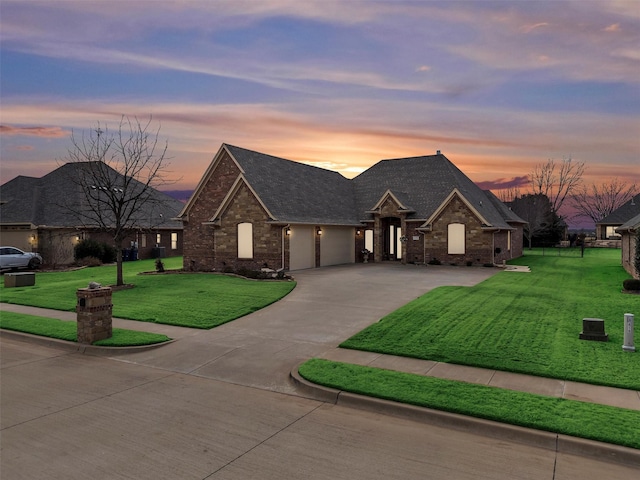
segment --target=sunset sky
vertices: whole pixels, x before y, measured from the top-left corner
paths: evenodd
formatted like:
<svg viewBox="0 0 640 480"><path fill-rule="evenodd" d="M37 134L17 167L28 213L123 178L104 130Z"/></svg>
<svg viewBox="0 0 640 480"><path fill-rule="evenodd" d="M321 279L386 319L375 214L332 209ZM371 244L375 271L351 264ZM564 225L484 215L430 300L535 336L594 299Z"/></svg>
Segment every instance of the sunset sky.
<svg viewBox="0 0 640 480"><path fill-rule="evenodd" d="M98 123L114 128L123 114L145 119L152 115L168 144L176 189L193 189L222 142L335 170L350 178L382 159L443 153L484 189L523 183L535 164L570 157L587 165L586 183L600 182L615 177L640 184L640 1L315 1L285 0L182 1L0 0L1 183L20 175L43 176L64 160L72 130L78 134Z"/></svg>

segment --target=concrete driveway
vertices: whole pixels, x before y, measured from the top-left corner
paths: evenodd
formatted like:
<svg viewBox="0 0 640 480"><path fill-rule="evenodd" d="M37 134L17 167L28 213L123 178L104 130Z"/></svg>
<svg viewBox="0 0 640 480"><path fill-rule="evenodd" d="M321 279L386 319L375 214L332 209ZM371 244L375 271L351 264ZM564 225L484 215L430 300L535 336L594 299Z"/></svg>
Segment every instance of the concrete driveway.
<svg viewBox="0 0 640 480"><path fill-rule="evenodd" d="M127 362L220 380L231 383L292 394L296 390L289 380L289 373L296 364L334 348L344 340L392 311L432 289L444 285L472 286L496 273L496 269L477 267L463 267L421 266L386 263L382 264L362 264L320 268L296 272L297 287L284 299L262 310L209 331L193 332L162 348L114 357Z"/></svg>

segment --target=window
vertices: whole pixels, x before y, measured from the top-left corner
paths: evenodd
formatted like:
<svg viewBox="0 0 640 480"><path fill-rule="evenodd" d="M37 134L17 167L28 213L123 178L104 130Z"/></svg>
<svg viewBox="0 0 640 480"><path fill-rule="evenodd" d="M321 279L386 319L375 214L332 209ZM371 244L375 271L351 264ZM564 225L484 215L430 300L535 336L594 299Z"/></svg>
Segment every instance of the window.
<svg viewBox="0 0 640 480"><path fill-rule="evenodd" d="M147 246L147 237L145 233L141 234L141 247L144 248Z"/></svg>
<svg viewBox="0 0 640 480"><path fill-rule="evenodd" d="M373 230L365 230L365 249L372 253L373 253L374 249L373 232Z"/></svg>
<svg viewBox="0 0 640 480"><path fill-rule="evenodd" d="M606 239L617 239L621 238L621 235L614 231L619 227L615 226L606 226Z"/></svg>
<svg viewBox="0 0 640 480"><path fill-rule="evenodd" d="M512 240L511 231L507 231L507 248L510 253L511 250L511 244Z"/></svg>
<svg viewBox="0 0 640 480"><path fill-rule="evenodd" d="M465 225L458 223L448 224L448 254L465 254Z"/></svg>
<svg viewBox="0 0 640 480"><path fill-rule="evenodd" d="M253 227L251 223L239 223L237 229L238 251L238 258L253 259L253 236L252 227Z"/></svg>
<svg viewBox="0 0 640 480"><path fill-rule="evenodd" d="M158 246L161 242L161 234L159 233L157 234L156 235L156 244L158 244Z"/></svg>
<svg viewBox="0 0 640 480"><path fill-rule="evenodd" d="M171 248L172 250L176 250L178 247L178 235L176 232L172 232L171 235Z"/></svg>

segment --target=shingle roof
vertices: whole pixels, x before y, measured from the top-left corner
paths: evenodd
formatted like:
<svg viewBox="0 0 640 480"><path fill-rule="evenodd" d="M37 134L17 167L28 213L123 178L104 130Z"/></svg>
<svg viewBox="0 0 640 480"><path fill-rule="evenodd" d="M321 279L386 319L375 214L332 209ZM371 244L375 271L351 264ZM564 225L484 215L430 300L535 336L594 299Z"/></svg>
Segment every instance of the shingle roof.
<svg viewBox="0 0 640 480"><path fill-rule="evenodd" d="M640 213L640 194L634 196L620 207L604 218L595 223L597 224L604 224L611 225L622 224Z"/></svg>
<svg viewBox="0 0 640 480"><path fill-rule="evenodd" d="M640 214L639 214L630 219L622 225L615 230L622 231L627 231L640 229Z"/></svg>
<svg viewBox="0 0 640 480"><path fill-rule="evenodd" d="M489 198L482 190L442 154L426 156L385 160L379 162L353 179L356 195L357 208L362 220L371 218L363 213L371 209L387 189L402 197L407 206L416 211L407 215L407 219L427 220L438 208L455 187L494 228L510 228L506 220L524 222L512 212L496 208L494 200Z"/></svg>
<svg viewBox="0 0 640 480"><path fill-rule="evenodd" d="M31 223L37 226L54 227L72 227L79 226L79 222L69 211L65 206L71 204L79 205L83 203L83 195L79 186L70 179L78 177L79 170L85 167L85 162L65 164L41 178L18 176L0 187L0 222L4 224L15 223ZM142 207L139 212L140 221L137 225L172 228L181 228L181 222L169 220L177 216L183 206L181 202L157 190L152 190L152 195L156 202L153 208L153 214L148 208ZM112 175L120 176L115 170L110 169ZM157 220L162 212L162 220ZM158 205L162 205L159 210Z"/></svg>
<svg viewBox="0 0 640 480"><path fill-rule="evenodd" d="M272 156L230 145L225 145L229 152L244 171L245 178L277 220L286 222L324 224L358 224L358 217L356 213L353 187L350 181L338 173L324 169Z"/></svg>

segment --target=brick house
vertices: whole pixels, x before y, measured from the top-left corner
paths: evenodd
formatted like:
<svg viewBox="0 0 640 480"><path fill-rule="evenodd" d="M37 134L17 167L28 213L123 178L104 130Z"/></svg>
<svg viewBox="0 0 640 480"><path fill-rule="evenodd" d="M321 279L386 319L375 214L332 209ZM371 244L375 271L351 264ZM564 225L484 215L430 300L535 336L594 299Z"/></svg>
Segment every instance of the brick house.
<svg viewBox="0 0 640 480"><path fill-rule="evenodd" d="M640 231L640 213L615 230L621 237L621 253L622 265L631 276L635 278L640 278L640 272L636 271L634 263L637 250L639 248L637 241L637 232Z"/></svg>
<svg viewBox="0 0 640 480"><path fill-rule="evenodd" d="M223 144L208 167L192 196L180 214L184 228L184 268L188 270L228 270L265 268L292 270L364 261L363 250L371 252L368 261L396 261L421 264L436 260L448 264L494 264L522 255L522 234L524 222L490 192L481 190L440 152L435 155L381 161L350 181L335 172L232 146Z"/></svg>
<svg viewBox="0 0 640 480"><path fill-rule="evenodd" d="M640 194L634 196L618 208L605 217L596 222L596 238L599 240L620 240L620 235L616 229L633 217L640 214Z"/></svg>
<svg viewBox="0 0 640 480"><path fill-rule="evenodd" d="M0 186L0 232L2 245L11 245L26 251L38 251L43 257L44 263L50 265L61 265L73 263L74 247L80 240L89 238L112 244L114 239L110 234L86 223L82 224L71 214L65 205L80 205L85 199L80 187L73 181L82 167L82 162L65 164L41 178L19 176ZM141 206L138 212L140 218L131 223L135 224L124 245L137 245L138 258L152 258L162 250L166 256L182 256L182 223L174 219L183 207L183 203L157 190L151 190L153 207ZM117 183L119 174L112 169L113 180Z"/></svg>

